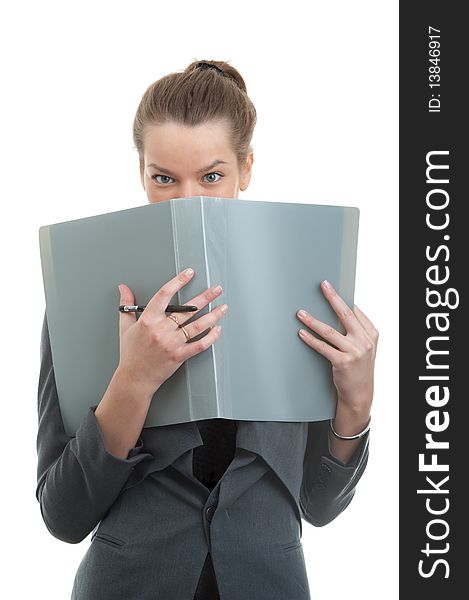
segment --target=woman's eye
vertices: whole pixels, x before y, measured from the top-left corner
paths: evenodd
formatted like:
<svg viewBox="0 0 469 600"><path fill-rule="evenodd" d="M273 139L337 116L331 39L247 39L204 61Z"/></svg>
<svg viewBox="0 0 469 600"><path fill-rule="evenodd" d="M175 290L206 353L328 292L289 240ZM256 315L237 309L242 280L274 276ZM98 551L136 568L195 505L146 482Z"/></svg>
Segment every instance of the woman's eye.
<svg viewBox="0 0 469 600"><path fill-rule="evenodd" d="M169 176L165 175L152 175L152 179L155 180L159 183L169 183L166 181L160 181L156 178L160 177L169 179L173 179Z"/></svg>
<svg viewBox="0 0 469 600"><path fill-rule="evenodd" d="M216 180L211 179L209 182L210 183L215 183L219 181L223 176L222 174L214 172L215 173L210 173L204 176L205 177L218 176L221 178Z"/></svg>
<svg viewBox="0 0 469 600"><path fill-rule="evenodd" d="M169 179L170 180L174 181L170 176L159 174L155 174L150 177L158 183L162 184L166 184L170 183ZM204 180L210 183L217 183L225 175L215 172L207 174L203 177L206 178L211 178L208 180ZM220 179L214 179L217 175ZM157 178L159 178L164 178L161 180Z"/></svg>

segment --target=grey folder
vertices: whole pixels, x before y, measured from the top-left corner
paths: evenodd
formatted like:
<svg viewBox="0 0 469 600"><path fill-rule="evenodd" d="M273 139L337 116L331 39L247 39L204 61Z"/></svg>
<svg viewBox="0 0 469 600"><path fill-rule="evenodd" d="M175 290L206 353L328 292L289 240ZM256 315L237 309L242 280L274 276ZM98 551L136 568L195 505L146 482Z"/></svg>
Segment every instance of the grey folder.
<svg viewBox="0 0 469 600"><path fill-rule="evenodd" d="M215 301L190 318L190 322L225 302L230 308L221 320L221 336L208 349L185 361L154 395L143 427L151 427L212 418L264 421L317 421L334 417L337 399L330 361L308 346L298 335L299 328L306 328L295 314L302 307L321 321L345 333L343 326L320 289L320 281L328 279L349 306L353 307L359 215L359 208L299 203L270 202L197 196L176 199L41 227L39 236L46 309L59 402L67 435L73 435L90 407L100 402L119 361L119 282L131 287L137 304L147 304L160 287L186 267L194 267L195 275L169 303L185 304L212 285L221 284L224 291Z"/></svg>

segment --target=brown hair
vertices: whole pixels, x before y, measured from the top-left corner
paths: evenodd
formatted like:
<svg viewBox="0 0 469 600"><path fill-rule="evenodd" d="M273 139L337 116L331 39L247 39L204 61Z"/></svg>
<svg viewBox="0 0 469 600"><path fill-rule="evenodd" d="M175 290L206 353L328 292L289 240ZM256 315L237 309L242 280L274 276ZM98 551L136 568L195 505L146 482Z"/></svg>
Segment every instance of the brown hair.
<svg viewBox="0 0 469 600"><path fill-rule="evenodd" d="M138 107L133 124L133 140L139 155L141 173L144 167L144 139L146 126L156 125L171 121L187 126L196 126L212 120L227 122L229 129L232 148L237 157L239 168L243 166L252 147L250 145L256 121L256 109L248 96L245 83L241 75L234 67L223 61L194 61L181 72L174 72L164 76L150 85L145 92Z"/></svg>

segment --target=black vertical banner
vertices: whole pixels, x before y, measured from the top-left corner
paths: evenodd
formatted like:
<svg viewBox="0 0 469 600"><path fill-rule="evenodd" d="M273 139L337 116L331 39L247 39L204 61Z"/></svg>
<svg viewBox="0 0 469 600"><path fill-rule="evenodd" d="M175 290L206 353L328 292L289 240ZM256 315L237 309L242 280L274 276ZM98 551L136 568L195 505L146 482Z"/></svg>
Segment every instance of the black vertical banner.
<svg viewBox="0 0 469 600"><path fill-rule="evenodd" d="M469 316L467 312L467 279L469 275L469 197L464 181L469 170L467 102L467 23L462 14L466 3L425 1L400 3L400 311L400 598L449 599L466 597L469 568L464 566L468 503L464 491L469 471L469 424L466 417L466 406L469 402Z"/></svg>

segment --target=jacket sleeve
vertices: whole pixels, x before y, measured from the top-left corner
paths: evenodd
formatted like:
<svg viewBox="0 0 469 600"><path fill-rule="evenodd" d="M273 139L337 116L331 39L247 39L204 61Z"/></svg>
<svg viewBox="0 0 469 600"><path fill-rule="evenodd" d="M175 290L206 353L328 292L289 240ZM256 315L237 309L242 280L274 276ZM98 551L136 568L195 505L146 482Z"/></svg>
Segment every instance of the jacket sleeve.
<svg viewBox="0 0 469 600"><path fill-rule="evenodd" d="M55 537L68 543L79 543L95 528L117 498L137 463L151 456L143 450L143 442L141 436L125 460L115 456L106 451L103 436L94 412L98 404L92 405L72 438L66 434L60 410L53 366L47 319L45 313L41 336L40 357L40 370L38 387L37 478L36 497L40 505L42 517L50 533Z"/></svg>
<svg viewBox="0 0 469 600"><path fill-rule="evenodd" d="M300 505L302 516L308 523L318 527L326 525L337 517L350 503L355 493L356 486L366 467L369 453L369 430L364 436L348 463L343 462L331 454L329 443L329 421L308 422L308 437L304 460L303 477L300 492Z"/></svg>

